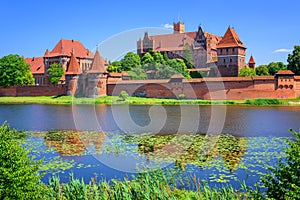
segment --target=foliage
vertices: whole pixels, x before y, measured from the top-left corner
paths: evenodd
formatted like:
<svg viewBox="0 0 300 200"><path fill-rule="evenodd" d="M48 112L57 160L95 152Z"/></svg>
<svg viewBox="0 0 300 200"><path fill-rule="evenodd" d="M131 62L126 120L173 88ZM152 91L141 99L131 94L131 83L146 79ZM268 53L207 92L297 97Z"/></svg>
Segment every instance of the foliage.
<svg viewBox="0 0 300 200"><path fill-rule="evenodd" d="M124 91L121 91L119 95L119 99L122 99L120 100L125 101L129 96L127 92L123 90Z"/></svg>
<svg viewBox="0 0 300 200"><path fill-rule="evenodd" d="M129 75L130 75L132 80L146 80L147 78L146 72L139 66L139 67L132 68L130 71L127 71Z"/></svg>
<svg viewBox="0 0 300 200"><path fill-rule="evenodd" d="M154 60L152 56L148 51L147 53L143 55L141 62L142 66L149 65L147 64L151 64L155 61Z"/></svg>
<svg viewBox="0 0 300 200"><path fill-rule="evenodd" d="M177 59L172 59L167 61L166 64L166 65L171 67L172 68L178 73L182 74L185 78L190 78L190 75L188 70L183 60L181 59L175 58Z"/></svg>
<svg viewBox="0 0 300 200"><path fill-rule="evenodd" d="M270 169L270 173L264 175L262 181L264 185L267 189L267 196L271 198L278 199L300 199L300 133L290 130L296 137L292 139L288 140L289 147L284 150L287 155L286 159L279 162L279 167L274 169Z"/></svg>
<svg viewBox="0 0 300 200"><path fill-rule="evenodd" d="M122 63L120 61L116 61L111 63L110 63L107 68L106 70L109 72L121 72L122 67Z"/></svg>
<svg viewBox="0 0 300 200"><path fill-rule="evenodd" d="M268 67L269 73L269 74L273 76L280 70L286 70L287 68L287 67L284 63L280 62L272 62L270 63L269 63L267 67Z"/></svg>
<svg viewBox="0 0 300 200"><path fill-rule="evenodd" d="M161 79L167 79L171 77L173 75L177 73L176 70L171 67L167 65L161 65L158 70L157 73L156 78Z"/></svg>
<svg viewBox="0 0 300 200"><path fill-rule="evenodd" d="M8 125L4 123L0 128L0 199L42 199L44 194L45 188L40 182L41 175L36 174L41 161L34 161L33 158L29 157L29 152L22 148L19 142L13 138L19 133L15 130L10 129Z"/></svg>
<svg viewBox="0 0 300 200"><path fill-rule="evenodd" d="M269 70L267 66L265 65L261 65L255 68L256 75L261 76L269 76L270 74L269 75Z"/></svg>
<svg viewBox="0 0 300 200"><path fill-rule="evenodd" d="M121 66L121 71L129 71L137 67L140 67L141 65L141 61L139 55L136 54L132 52L128 52L121 61L122 67Z"/></svg>
<svg viewBox="0 0 300 200"><path fill-rule="evenodd" d="M245 77L256 76L255 70L246 66L245 66L241 68L239 73L239 77Z"/></svg>
<svg viewBox="0 0 300 200"><path fill-rule="evenodd" d="M300 75L300 46L294 46L294 49L291 55L290 53L288 56L287 63L288 61L287 69L288 69L294 72L295 74Z"/></svg>
<svg viewBox="0 0 300 200"><path fill-rule="evenodd" d="M159 52L154 52L153 55L154 62L160 64L164 64L165 61L163 55Z"/></svg>
<svg viewBox="0 0 300 200"><path fill-rule="evenodd" d="M30 70L29 66L30 65L25 62L24 58L16 54L12 54L5 56L0 59L0 86L2 86L6 87L18 85L22 86L27 85L31 85L34 83L34 79Z"/></svg>
<svg viewBox="0 0 300 200"><path fill-rule="evenodd" d="M64 74L64 70L60 64L58 63L54 63L52 64L51 64L49 69L48 70L49 76L50 74L49 79L52 84L57 84L61 78Z"/></svg>
<svg viewBox="0 0 300 200"><path fill-rule="evenodd" d="M185 94L179 94L178 98L181 99L185 99L186 98Z"/></svg>
<svg viewBox="0 0 300 200"><path fill-rule="evenodd" d="M281 103L278 99L270 98L257 98L259 99L250 100L252 99L248 99L244 102L247 104L252 105L277 105Z"/></svg>
<svg viewBox="0 0 300 200"><path fill-rule="evenodd" d="M187 42L185 45L183 58L188 69L193 68L194 68L194 61L193 56L192 54L190 45Z"/></svg>

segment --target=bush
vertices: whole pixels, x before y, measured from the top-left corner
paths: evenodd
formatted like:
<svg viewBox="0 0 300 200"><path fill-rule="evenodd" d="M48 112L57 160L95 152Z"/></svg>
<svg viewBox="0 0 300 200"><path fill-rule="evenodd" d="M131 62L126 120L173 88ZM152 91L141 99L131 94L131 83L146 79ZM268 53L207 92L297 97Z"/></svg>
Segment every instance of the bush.
<svg viewBox="0 0 300 200"><path fill-rule="evenodd" d="M35 161L28 155L29 151L25 150L15 138L19 133L15 130L10 129L8 125L5 122L0 128L0 199L43 199L44 190L44 186L40 182L40 176L37 172L39 165L42 161Z"/></svg>
<svg viewBox="0 0 300 200"><path fill-rule="evenodd" d="M125 101L129 96L127 92L125 91L121 91L119 95L119 99L123 101Z"/></svg>
<svg viewBox="0 0 300 200"><path fill-rule="evenodd" d="M269 99L265 98L259 98L257 99L252 100L248 99L245 102L245 103L251 105L276 105L280 104L280 101L278 99L270 98Z"/></svg>
<svg viewBox="0 0 300 200"><path fill-rule="evenodd" d="M186 98L185 94L179 94L178 98L181 99L185 99Z"/></svg>
<svg viewBox="0 0 300 200"><path fill-rule="evenodd" d="M262 179L263 184L267 189L267 196L271 198L278 199L300 199L300 133L290 130L297 137L287 141L290 146L284 150L287 155L286 160L280 160L278 168L274 169L270 169L270 173L266 174Z"/></svg>

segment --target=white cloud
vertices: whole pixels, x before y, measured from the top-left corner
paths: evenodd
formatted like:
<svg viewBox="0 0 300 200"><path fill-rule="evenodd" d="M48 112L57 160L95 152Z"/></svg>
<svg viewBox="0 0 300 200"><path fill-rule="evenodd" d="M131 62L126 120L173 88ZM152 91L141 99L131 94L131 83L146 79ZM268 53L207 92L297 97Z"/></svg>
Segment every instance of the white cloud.
<svg viewBox="0 0 300 200"><path fill-rule="evenodd" d="M276 53L289 53L293 51L291 49L287 49L281 48L283 49L278 49L273 52Z"/></svg>
<svg viewBox="0 0 300 200"><path fill-rule="evenodd" d="M168 29L172 29L173 27L173 25L171 24L166 23L168 24L163 24L163 27Z"/></svg>

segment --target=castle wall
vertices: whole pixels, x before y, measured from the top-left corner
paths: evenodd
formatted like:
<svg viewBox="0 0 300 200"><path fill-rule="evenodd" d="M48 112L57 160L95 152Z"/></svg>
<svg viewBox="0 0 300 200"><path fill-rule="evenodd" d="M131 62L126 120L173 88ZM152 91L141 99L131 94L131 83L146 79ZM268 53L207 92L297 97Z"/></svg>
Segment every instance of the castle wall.
<svg viewBox="0 0 300 200"><path fill-rule="evenodd" d="M15 86L4 88L5 87L0 87L0 96L50 96L65 95L67 92L67 87L63 85L49 85L47 86L41 85L39 86Z"/></svg>
<svg viewBox="0 0 300 200"><path fill-rule="evenodd" d="M140 96L159 98L177 98L180 94L184 94L187 98L196 99L194 98L203 99L222 99L237 100L261 98L273 98L284 99L295 98L300 95L300 90L288 88L279 89L275 90L274 81L274 77L266 77L262 79L255 77L254 78L248 77L239 77L235 78L231 77L232 78L212 78L200 79L184 80L181 82L174 82L170 79L166 80L156 80L134 81L126 81L120 80L116 82L108 82L107 87L107 95L111 95L118 96L122 90L126 91L129 95ZM300 80L295 84L299 84L300 89Z"/></svg>

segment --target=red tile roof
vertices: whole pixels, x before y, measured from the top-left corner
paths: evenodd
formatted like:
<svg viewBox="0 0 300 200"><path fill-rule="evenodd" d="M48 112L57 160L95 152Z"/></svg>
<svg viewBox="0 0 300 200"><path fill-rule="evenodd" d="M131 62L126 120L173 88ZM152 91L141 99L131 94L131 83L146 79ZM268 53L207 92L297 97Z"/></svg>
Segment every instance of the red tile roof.
<svg viewBox="0 0 300 200"><path fill-rule="evenodd" d="M233 28L229 27L224 35L222 39L217 46L217 48L222 48L235 47L239 47L246 48L246 47L242 42Z"/></svg>
<svg viewBox="0 0 300 200"><path fill-rule="evenodd" d="M91 71L90 69L89 73L98 72L102 72L102 73L106 72L105 66L105 62L103 58L100 54L98 50L97 50L94 57L92 64Z"/></svg>
<svg viewBox="0 0 300 200"><path fill-rule="evenodd" d="M183 75L178 73L179 74L175 74L171 76L171 79L184 79L184 76Z"/></svg>
<svg viewBox="0 0 300 200"><path fill-rule="evenodd" d="M255 62L253 57L252 54L249 60L248 64L255 64Z"/></svg>
<svg viewBox="0 0 300 200"><path fill-rule="evenodd" d="M77 57L82 58L93 58L93 53L83 46L83 45L80 41L74 40L61 39L56 45L51 52L50 52L46 50L44 57L48 57L65 56L71 56L72 48L75 52Z"/></svg>
<svg viewBox="0 0 300 200"><path fill-rule="evenodd" d="M173 51L184 50L185 48L185 43L192 44L196 35L196 32L189 32L187 33L183 33L169 34L150 36L150 39L154 40L153 41L153 51Z"/></svg>
<svg viewBox="0 0 300 200"><path fill-rule="evenodd" d="M275 74L278 75L294 75L294 73L290 70L280 70Z"/></svg>
<svg viewBox="0 0 300 200"><path fill-rule="evenodd" d="M25 59L26 63L28 63L30 65L30 69L32 74L44 74L45 70L44 62L43 61L43 57L36 57L38 58L32 57L34 58L27 58Z"/></svg>
<svg viewBox="0 0 300 200"><path fill-rule="evenodd" d="M81 69L77 59L76 58L74 53L71 53L71 57L69 62L67 70L65 74L79 74L81 73Z"/></svg>

